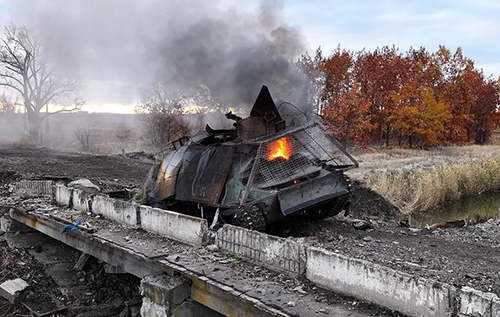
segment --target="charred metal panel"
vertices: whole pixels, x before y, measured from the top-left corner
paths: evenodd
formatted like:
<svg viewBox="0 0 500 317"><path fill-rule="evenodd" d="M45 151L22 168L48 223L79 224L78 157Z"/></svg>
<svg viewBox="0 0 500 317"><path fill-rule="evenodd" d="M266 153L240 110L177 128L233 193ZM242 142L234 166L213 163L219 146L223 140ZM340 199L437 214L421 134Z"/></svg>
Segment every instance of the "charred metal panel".
<svg viewBox="0 0 500 317"><path fill-rule="evenodd" d="M234 205L239 205L242 191L245 189L253 166L258 147L253 145L240 144L237 148L229 175L225 187L225 193L221 203L223 205L229 206Z"/></svg>
<svg viewBox="0 0 500 317"><path fill-rule="evenodd" d="M170 153L165 156L159 171L157 179L157 183L155 195L156 198L162 200L175 195L175 187L179 170L182 164L184 154L186 151L187 147L183 147L178 150Z"/></svg>
<svg viewBox="0 0 500 317"><path fill-rule="evenodd" d="M267 86L263 86L251 111L250 117L237 121L237 125L238 135L241 140L251 140L266 135L275 133L284 128L284 122L281 117L271 96Z"/></svg>
<svg viewBox="0 0 500 317"><path fill-rule="evenodd" d="M276 123L282 120L270 93L267 86L263 85L261 89L256 101L251 111L250 116L260 117L264 118L267 123L272 122Z"/></svg>
<svg viewBox="0 0 500 317"><path fill-rule="evenodd" d="M262 117L249 117L238 121L237 125L238 135L241 140L249 140L257 138L264 135L276 132L274 126L268 126L265 121Z"/></svg>
<svg viewBox="0 0 500 317"><path fill-rule="evenodd" d="M232 146L212 146L190 145L185 152L182 165L178 174L176 196L176 200L197 202L212 205L217 204L228 175L232 162L236 147Z"/></svg>
<svg viewBox="0 0 500 317"><path fill-rule="evenodd" d="M341 173L337 172L335 173L327 173L324 177L320 177L305 182L301 182L278 192L278 198L281 210L285 216L321 203L348 192L347 190Z"/></svg>

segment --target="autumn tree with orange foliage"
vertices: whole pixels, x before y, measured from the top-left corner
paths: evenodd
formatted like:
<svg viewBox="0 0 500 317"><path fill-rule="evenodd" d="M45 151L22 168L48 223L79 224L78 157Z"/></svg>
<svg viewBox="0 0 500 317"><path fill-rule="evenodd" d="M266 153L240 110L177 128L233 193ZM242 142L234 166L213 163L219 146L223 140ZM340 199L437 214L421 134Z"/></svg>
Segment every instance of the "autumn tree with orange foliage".
<svg viewBox="0 0 500 317"><path fill-rule="evenodd" d="M432 88L414 85L410 85L402 89L404 92L394 99L403 101L403 103L390 118L396 128L399 129L399 145L402 146L402 138L406 137L410 148L414 146L425 147L432 145L437 145L444 134L446 124L451 118L451 114L449 108L445 102L436 100Z"/></svg>
<svg viewBox="0 0 500 317"><path fill-rule="evenodd" d="M429 52L425 48L411 49L404 54L394 47L385 46L372 52L361 51L356 53L338 48L326 58L319 48L314 58L308 56L309 73L314 74L319 87L321 97L317 109L323 114L327 126L343 140L359 143L374 142L384 142L386 146L394 145L425 148L439 144L486 143L492 131L500 120L497 108L500 102L500 86L498 81L485 77L482 72L476 69L472 60L464 56L460 47L453 54L443 45L435 52Z"/></svg>
<svg viewBox="0 0 500 317"><path fill-rule="evenodd" d="M356 80L361 86L362 97L371 103L371 114L375 124L378 128L375 134L371 134L374 140L384 139L386 146L389 146L390 140L394 129L392 117L397 112L397 106L392 97L407 81L410 73L410 64L408 58L403 57L394 46L392 47L385 46L372 52L361 51L357 56L355 67Z"/></svg>
<svg viewBox="0 0 500 317"><path fill-rule="evenodd" d="M353 68L355 60L352 52L344 50L341 50L339 46L328 58L322 60L319 65L319 69L324 75L324 89L322 95L322 102L327 105L338 102L343 94L352 90L355 82L353 72Z"/></svg>
<svg viewBox="0 0 500 317"><path fill-rule="evenodd" d="M352 89L343 94L334 102L332 102L325 107L323 114L326 125L329 128L335 133L338 139L344 142L354 141L355 143L365 145L369 140L369 133L374 127L370 115L370 102L362 99L359 89L359 85L355 85Z"/></svg>
<svg viewBox="0 0 500 317"><path fill-rule="evenodd" d="M485 144L490 136L496 125L500 120L499 114L497 107L500 102L499 89L498 81L494 81L493 79L488 79L481 84L477 91L478 98L477 99L477 106L472 109L472 114L474 118L472 126L472 131L474 138L475 144Z"/></svg>
<svg viewBox="0 0 500 317"><path fill-rule="evenodd" d="M369 140L369 133L374 126L369 113L371 104L370 102L362 98L359 84L355 83L353 69L355 59L353 52L342 50L338 47L328 58L322 60L319 65L319 70L324 73L324 89L321 98L322 103L324 106L323 113L324 121L329 128L336 134L339 139L346 142L351 141L360 144L366 144Z"/></svg>
<svg viewBox="0 0 500 317"><path fill-rule="evenodd" d="M436 56L432 56L422 48L418 50L411 49L407 54L408 72L405 77L406 81L400 89L393 94L392 99L395 105L395 112L389 117L388 121L392 123L396 134L398 134L398 145L402 147L404 138L407 138L407 144L410 148L414 146L422 147L426 147L439 144L445 133L445 127L451 118L451 114L449 106L444 100L440 99L436 92L442 84L443 77L439 69L439 60Z"/></svg>

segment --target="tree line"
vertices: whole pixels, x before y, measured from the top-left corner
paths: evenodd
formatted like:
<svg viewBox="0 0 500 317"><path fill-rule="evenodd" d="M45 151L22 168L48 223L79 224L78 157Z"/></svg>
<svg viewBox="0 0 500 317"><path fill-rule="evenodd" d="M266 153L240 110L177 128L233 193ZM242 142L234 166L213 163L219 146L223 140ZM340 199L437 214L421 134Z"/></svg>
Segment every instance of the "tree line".
<svg viewBox="0 0 500 317"><path fill-rule="evenodd" d="M433 145L474 143L485 144L499 120L497 107L500 96L499 81L484 75L482 71L476 68L473 60L464 56L461 47L453 53L447 48L441 45L435 53L422 48L401 52L396 47L385 46L370 52L364 50L356 52L338 48L326 57L319 47L313 56L305 54L299 59L298 64L309 76L313 85L318 113L322 113L325 123L341 140L365 145L370 142L391 145L426 148Z"/></svg>

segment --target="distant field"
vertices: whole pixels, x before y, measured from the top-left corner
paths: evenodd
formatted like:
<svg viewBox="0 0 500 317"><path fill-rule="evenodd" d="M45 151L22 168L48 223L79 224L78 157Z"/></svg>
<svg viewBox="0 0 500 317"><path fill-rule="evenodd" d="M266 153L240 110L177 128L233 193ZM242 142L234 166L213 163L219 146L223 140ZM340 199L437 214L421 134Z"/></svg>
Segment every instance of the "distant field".
<svg viewBox="0 0 500 317"><path fill-rule="evenodd" d="M81 113L59 114L50 115L48 122L48 128L46 120L42 125L42 130L41 132L44 145L60 149L75 151L80 151L80 145L78 140L75 135L79 131L87 129L93 142L102 147L108 144L113 151L120 151L123 146L128 150L132 150L136 148L138 143L143 143L141 116L137 115L123 114L88 113L82 112ZM0 115L0 142L5 143L23 143L25 139L24 133L25 121L25 116L21 114L13 115ZM123 143L117 136L119 131L127 128L131 132L129 137Z"/></svg>
<svg viewBox="0 0 500 317"><path fill-rule="evenodd" d="M76 113L55 114L50 116L48 128L46 121L42 125L42 144L57 149L71 151L80 151L107 154L121 153L123 149L127 152L144 150L151 152L158 150L150 145L144 133L145 121L144 115L131 114L90 113L80 112ZM26 138L24 132L26 123L24 114L5 115L0 113L0 143L25 143ZM183 119L187 120L194 132L201 130L207 123L216 128L228 128L232 122L228 120L220 112L206 115L183 115ZM94 146L92 151L82 149L82 145L76 135L85 134Z"/></svg>

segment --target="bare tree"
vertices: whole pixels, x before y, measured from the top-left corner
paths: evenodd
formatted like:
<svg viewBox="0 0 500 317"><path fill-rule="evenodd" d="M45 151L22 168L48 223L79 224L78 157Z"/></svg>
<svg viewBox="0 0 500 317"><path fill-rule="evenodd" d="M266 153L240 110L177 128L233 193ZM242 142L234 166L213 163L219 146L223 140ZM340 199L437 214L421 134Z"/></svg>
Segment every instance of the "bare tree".
<svg viewBox="0 0 500 317"><path fill-rule="evenodd" d="M75 139L77 140L80 146L80 150L83 152L87 152L94 153L97 151L96 142L97 144L98 136L94 133L93 133L91 129L87 128L82 128L84 129L76 129L74 132Z"/></svg>
<svg viewBox="0 0 500 317"><path fill-rule="evenodd" d="M313 57L306 53L301 56L296 63L299 69L307 76L308 80L304 82L304 87L302 87L304 91L304 95L306 98L305 103L311 107L316 113L321 114L324 106L322 99L326 79L324 72L320 69L325 60L320 46Z"/></svg>
<svg viewBox="0 0 500 317"><path fill-rule="evenodd" d="M154 82L150 84L143 86L138 89L139 103L136 108L136 112L141 113L151 113L174 114L181 114L185 105L186 97L179 92L175 92L171 90L164 84L160 82Z"/></svg>
<svg viewBox="0 0 500 317"><path fill-rule="evenodd" d="M43 107L48 107L49 104L55 104L59 102L70 93L75 91L79 87L80 80L74 79L57 78L54 69L48 62L44 55L42 42L25 26L16 26L12 24L4 28L5 32L0 44L0 85L12 90L16 92L22 100L28 117L29 127L29 136L31 141L38 143L42 117L41 119L40 113ZM58 112L78 110L82 104L80 101L70 106L64 104Z"/></svg>
<svg viewBox="0 0 500 317"><path fill-rule="evenodd" d="M141 87L138 92L140 101L136 108L136 112L145 115L146 121L146 135L149 139L152 145L159 147L163 146L189 133L189 125L183 120L182 116L183 111L187 104L189 98L179 93L175 93L170 90L163 84L158 81L149 85Z"/></svg>
<svg viewBox="0 0 500 317"><path fill-rule="evenodd" d="M3 92L0 96L0 113L10 114L14 114L15 113L16 105L18 105L18 100L16 97L15 101L11 96L4 93Z"/></svg>

